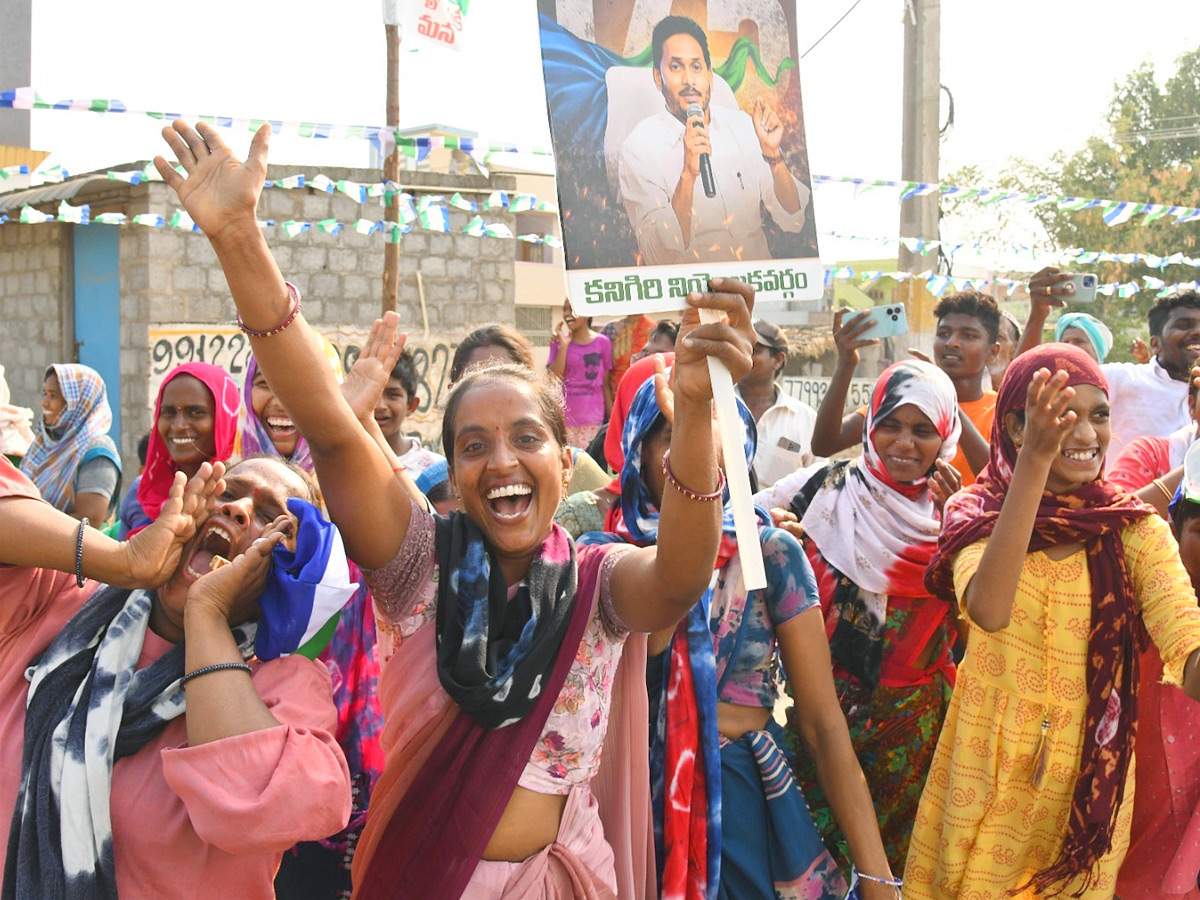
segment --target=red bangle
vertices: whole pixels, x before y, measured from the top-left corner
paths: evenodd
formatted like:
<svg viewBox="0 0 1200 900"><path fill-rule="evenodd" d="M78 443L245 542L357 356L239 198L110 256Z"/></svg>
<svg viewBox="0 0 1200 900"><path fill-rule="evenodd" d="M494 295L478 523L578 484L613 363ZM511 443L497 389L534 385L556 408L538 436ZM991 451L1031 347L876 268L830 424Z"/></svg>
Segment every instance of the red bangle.
<svg viewBox="0 0 1200 900"><path fill-rule="evenodd" d="M292 300L292 307L290 312L282 322L272 329L261 331L249 328L244 322L239 311L236 321L238 328L245 334L251 337L264 338L269 337L281 332L291 325L301 310L302 298L297 288L289 282L285 282Z"/></svg>
<svg viewBox="0 0 1200 900"><path fill-rule="evenodd" d="M716 490L712 493L699 493L691 490L678 481L671 471L669 464L670 448L664 454L662 460L662 470L668 484L688 499L701 502L710 502L722 500L726 486L724 471L718 468L718 484Z"/></svg>

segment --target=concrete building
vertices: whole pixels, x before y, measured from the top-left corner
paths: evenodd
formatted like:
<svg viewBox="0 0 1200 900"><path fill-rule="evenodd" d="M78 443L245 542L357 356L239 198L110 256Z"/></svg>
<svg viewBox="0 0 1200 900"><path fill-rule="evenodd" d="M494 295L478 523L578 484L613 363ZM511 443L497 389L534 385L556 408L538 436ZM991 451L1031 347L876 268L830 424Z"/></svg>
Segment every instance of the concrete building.
<svg viewBox="0 0 1200 900"><path fill-rule="evenodd" d="M0 354L16 404L37 408L44 369L53 362L78 361L98 369L108 384L122 455L134 460L137 440L150 424L153 400L163 375L178 363L204 359L241 374L249 347L234 325L234 310L222 272L206 239L199 233L168 227L10 223L0 227ZM403 236L399 310L418 361L420 405L413 428L425 438L434 437L454 345L472 328L492 320L516 325L516 255L522 242L461 234L471 214L450 208L448 233L417 230ZM383 237L363 235L345 226L335 236L314 228L289 239L278 225L264 229L279 266L305 297L304 313L335 344L347 364L353 362L359 342L381 310ZM124 183L101 173L0 195L0 212L15 220L24 205L54 215L62 202L90 206L92 219L103 212L155 213L169 219L179 206L173 191L160 182ZM381 199L361 204L337 191L267 188L260 202L260 220L284 221L383 219ZM495 190L516 192L514 176L416 171L405 173L402 184L413 195L458 193L478 202ZM379 181L378 170L323 169L325 176L368 184ZM505 210L490 210L484 217L520 233L516 217ZM272 166L268 177L278 180L304 171L298 167ZM119 169L142 169L142 161ZM522 328L533 337L542 329Z"/></svg>

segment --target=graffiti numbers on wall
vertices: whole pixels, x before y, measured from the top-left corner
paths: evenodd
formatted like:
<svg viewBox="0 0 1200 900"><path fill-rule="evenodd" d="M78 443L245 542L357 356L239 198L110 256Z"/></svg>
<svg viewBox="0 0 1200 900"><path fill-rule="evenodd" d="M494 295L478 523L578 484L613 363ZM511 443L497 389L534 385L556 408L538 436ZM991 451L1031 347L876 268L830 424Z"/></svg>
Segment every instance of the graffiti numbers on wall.
<svg viewBox="0 0 1200 900"><path fill-rule="evenodd" d="M224 368L241 384L251 351L248 339L234 326L195 324L172 324L150 329L149 395L151 410L164 376L179 365L191 362L207 362ZM410 338L406 346L413 356L419 403L416 412L406 421L406 429L420 436L424 444L436 447L440 442L441 407L448 389L450 366L457 341L449 338L432 337L428 340ZM336 350L344 373L349 370L359 356L368 335L366 331L350 328L323 329L323 334Z"/></svg>
<svg viewBox="0 0 1200 900"><path fill-rule="evenodd" d="M783 388L790 396L803 402L815 409L819 407L827 392L831 381L830 377L814 376L787 376L782 379ZM874 386L874 380L857 378L852 380L848 394L846 406L847 410L858 409L869 405L871 393Z"/></svg>

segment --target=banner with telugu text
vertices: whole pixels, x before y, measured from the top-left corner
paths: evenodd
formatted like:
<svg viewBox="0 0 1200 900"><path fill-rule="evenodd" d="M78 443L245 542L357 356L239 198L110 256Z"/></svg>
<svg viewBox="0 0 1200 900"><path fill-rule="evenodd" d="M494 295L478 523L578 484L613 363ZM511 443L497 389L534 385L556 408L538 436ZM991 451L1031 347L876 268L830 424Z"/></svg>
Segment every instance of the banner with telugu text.
<svg viewBox="0 0 1200 900"><path fill-rule="evenodd" d="M819 299L823 289L797 65L797 11L792 0L710 0L689 4L690 16L649 16L638 0L613 0L599 16L591 0L538 0L540 33L570 297L578 315L617 315L680 309L687 292L706 289L708 277L740 277L755 286L760 301Z"/></svg>

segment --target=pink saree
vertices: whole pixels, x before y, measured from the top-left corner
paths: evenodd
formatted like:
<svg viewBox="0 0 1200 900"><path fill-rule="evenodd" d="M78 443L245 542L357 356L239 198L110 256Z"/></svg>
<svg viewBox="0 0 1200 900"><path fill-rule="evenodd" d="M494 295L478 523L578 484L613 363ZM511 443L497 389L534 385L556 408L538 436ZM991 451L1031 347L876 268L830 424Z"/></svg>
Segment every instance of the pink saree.
<svg viewBox="0 0 1200 900"><path fill-rule="evenodd" d="M629 636L615 680L609 728L603 745L601 770L592 785L571 792L556 842L522 863L479 863L480 856L512 792L542 727L540 723L521 754L511 748L507 760L486 753L486 737L474 744L479 750L464 760L444 760L461 738L473 741L464 716L442 688L436 670L435 626L430 622L406 639L380 671L380 696L385 719L382 741L387 761L374 793L352 868L356 899L429 897L431 885L464 897L543 897L547 900L605 900L614 896L603 872L595 872L588 863L606 869L607 847L611 845L616 884L620 898L653 898L655 889L648 764L648 713L644 679L646 639L640 633ZM599 600L603 548L578 548L578 593L581 609L575 614L566 640L578 642L583 625ZM479 803L459 804L451 821L439 821L436 811L414 816L414 800L439 793L430 773L436 773L472 794L471 782L489 785L473 792L482 795ZM555 685L529 716L543 722L559 691ZM562 652L553 674L560 685L575 654ZM408 848L404 859L375 859L381 846ZM416 848L429 845L431 832L437 843L425 853ZM521 722L492 734L521 727Z"/></svg>

